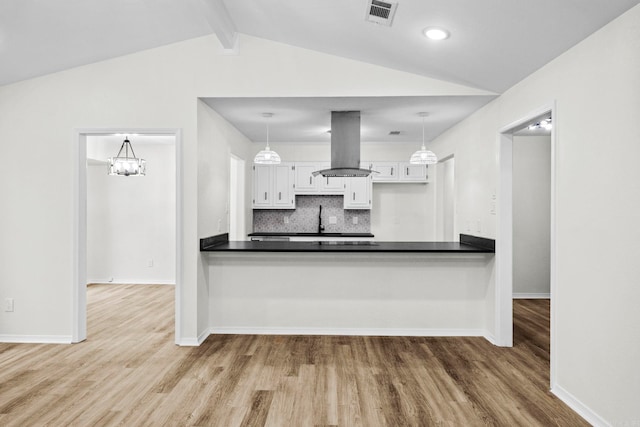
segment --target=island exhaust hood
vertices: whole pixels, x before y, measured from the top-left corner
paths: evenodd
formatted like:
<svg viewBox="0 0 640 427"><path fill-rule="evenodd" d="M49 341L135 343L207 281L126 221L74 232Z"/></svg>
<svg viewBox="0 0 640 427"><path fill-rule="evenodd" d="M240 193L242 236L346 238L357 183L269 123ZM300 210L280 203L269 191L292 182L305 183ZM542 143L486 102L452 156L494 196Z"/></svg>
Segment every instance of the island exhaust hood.
<svg viewBox="0 0 640 427"><path fill-rule="evenodd" d="M332 111L331 116L331 168L313 172L314 176L321 175L324 177L365 177L376 171L360 168L360 111Z"/></svg>

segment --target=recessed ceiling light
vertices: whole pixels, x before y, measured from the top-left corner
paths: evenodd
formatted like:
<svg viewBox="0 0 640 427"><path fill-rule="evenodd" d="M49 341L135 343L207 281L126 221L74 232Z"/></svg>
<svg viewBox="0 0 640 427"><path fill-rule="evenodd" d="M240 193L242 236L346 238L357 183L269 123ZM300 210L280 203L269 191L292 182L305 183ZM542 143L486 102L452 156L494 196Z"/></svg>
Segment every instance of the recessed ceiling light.
<svg viewBox="0 0 640 427"><path fill-rule="evenodd" d="M423 33L428 39L437 41L447 39L450 35L450 33L446 30L441 28L435 27L428 27L423 30Z"/></svg>

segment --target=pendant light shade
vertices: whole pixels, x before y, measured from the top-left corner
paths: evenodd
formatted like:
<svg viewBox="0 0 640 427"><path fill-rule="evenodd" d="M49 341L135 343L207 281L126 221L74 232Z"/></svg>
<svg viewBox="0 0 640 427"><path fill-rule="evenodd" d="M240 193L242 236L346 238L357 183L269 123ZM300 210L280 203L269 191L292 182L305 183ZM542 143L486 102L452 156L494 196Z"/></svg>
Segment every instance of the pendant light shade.
<svg viewBox="0 0 640 427"><path fill-rule="evenodd" d="M146 175L146 161L136 157L131 144L127 137L126 137L117 155L108 159L109 164L108 167L108 175L127 176L142 176ZM129 157L129 151L131 151L131 157ZM124 157L122 155L124 149Z"/></svg>
<svg viewBox="0 0 640 427"><path fill-rule="evenodd" d="M267 140L265 149L260 151L254 158L254 164L277 164L281 163L281 159L277 152L270 149L269 142L269 119L274 115L271 113L264 113L261 115L267 119Z"/></svg>
<svg viewBox="0 0 640 427"><path fill-rule="evenodd" d="M422 144L421 149L413 153L410 159L410 164L427 164L425 165L433 164L437 164L438 160L437 156L431 151L426 149L425 144L425 133L424 124L425 118L429 113L418 113L418 115L422 117Z"/></svg>

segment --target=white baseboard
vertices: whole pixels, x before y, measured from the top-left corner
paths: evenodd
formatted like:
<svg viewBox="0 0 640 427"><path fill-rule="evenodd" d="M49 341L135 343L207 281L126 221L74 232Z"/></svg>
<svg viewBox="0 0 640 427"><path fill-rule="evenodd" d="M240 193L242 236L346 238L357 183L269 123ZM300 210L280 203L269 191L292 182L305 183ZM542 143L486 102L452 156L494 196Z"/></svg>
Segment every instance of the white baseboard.
<svg viewBox="0 0 640 427"><path fill-rule="evenodd" d="M200 346L209 335L210 335L210 331L206 330L197 335L199 336L195 338L184 338L180 340L177 344L180 346Z"/></svg>
<svg viewBox="0 0 640 427"><path fill-rule="evenodd" d="M550 299L551 297L550 293L513 293L513 299Z"/></svg>
<svg viewBox="0 0 640 427"><path fill-rule="evenodd" d="M307 328L285 327L278 328L272 327L214 327L209 330L211 334L263 335L333 335L356 336L406 336L429 337L467 337L471 336L476 337L486 337L486 331L479 329L403 329L381 328Z"/></svg>
<svg viewBox="0 0 640 427"><path fill-rule="evenodd" d="M611 424L609 423L593 411L574 396L558 385L554 385L550 391L568 406L588 422L595 427L611 427Z"/></svg>
<svg viewBox="0 0 640 427"><path fill-rule="evenodd" d="M92 279L87 281L88 284L99 284L103 285L107 284L122 285L175 285L175 281L159 280L127 280L109 281L109 279Z"/></svg>
<svg viewBox="0 0 640 427"><path fill-rule="evenodd" d="M37 344L72 344L72 336L68 335L0 335L0 342L5 343L14 343Z"/></svg>

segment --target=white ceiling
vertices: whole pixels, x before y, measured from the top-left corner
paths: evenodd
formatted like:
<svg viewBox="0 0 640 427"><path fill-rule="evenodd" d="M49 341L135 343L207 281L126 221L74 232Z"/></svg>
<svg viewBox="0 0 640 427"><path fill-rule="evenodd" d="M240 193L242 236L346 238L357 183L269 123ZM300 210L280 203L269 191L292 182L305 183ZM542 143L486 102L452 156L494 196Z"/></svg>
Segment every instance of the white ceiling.
<svg viewBox="0 0 640 427"><path fill-rule="evenodd" d="M429 114L425 119L425 141L431 140L496 97L494 96L442 96L416 97L306 97L285 98L203 98L204 101L252 141L262 143L266 141L266 127L269 123L269 142L330 142L330 136L327 132L331 126L331 111L361 111L361 140L365 142L416 142L422 140L422 119L417 113L424 112ZM266 112L273 113L272 117L267 119L261 115ZM400 131L400 135L388 135L392 131Z"/></svg>
<svg viewBox="0 0 640 427"><path fill-rule="evenodd" d="M422 75L468 85L496 92L502 92L625 11L638 4L640 0L541 0L519 1L495 0L400 0L393 25L387 27L364 21L367 0L159 0L1 0L0 5L0 85L216 32L221 41L238 32ZM441 43L430 42L421 36L421 29L432 25L442 25L451 31L451 38Z"/></svg>
<svg viewBox="0 0 640 427"><path fill-rule="evenodd" d="M501 93L631 7L638 4L637 0L399 0L395 17L391 28L364 21L367 0L334 0L312 1L290 0L228 0L224 3L239 32L302 47L479 88ZM428 26L443 26L451 32L451 38L441 42L432 42L422 36L421 31Z"/></svg>
<svg viewBox="0 0 640 427"><path fill-rule="evenodd" d="M640 0L400 0L392 27L365 22L367 0L54 0L0 0L0 86L22 80L192 38L215 33L224 47L233 48L238 32L421 75L501 93L622 13L638 4ZM263 141L264 120L259 114L268 110L276 114L272 120L274 140L316 140L329 137L321 131L328 129L330 110L354 109L363 110L363 137L373 141L387 138L390 129L404 132L393 141L421 138L419 111L429 111L427 141L489 101L491 97L421 98L363 98L347 101L339 98L259 100L208 99L210 104L252 140ZM420 34L423 28L435 25L446 27L452 36L441 43L429 41ZM242 56L242 44L236 47ZM289 136L279 133L289 129Z"/></svg>

